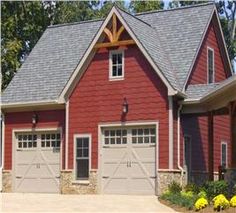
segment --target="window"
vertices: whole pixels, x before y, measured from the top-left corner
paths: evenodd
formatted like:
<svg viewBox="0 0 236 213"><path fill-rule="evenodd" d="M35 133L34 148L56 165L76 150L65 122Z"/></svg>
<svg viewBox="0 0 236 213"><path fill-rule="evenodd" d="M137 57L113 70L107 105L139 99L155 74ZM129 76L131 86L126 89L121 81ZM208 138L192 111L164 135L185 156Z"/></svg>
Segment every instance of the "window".
<svg viewBox="0 0 236 213"><path fill-rule="evenodd" d="M37 146L37 135L29 134L20 134L22 135L18 135L17 138L18 148L23 149L21 148L26 149L36 148Z"/></svg>
<svg viewBox="0 0 236 213"><path fill-rule="evenodd" d="M124 51L118 50L117 50L110 51L110 62L109 75L109 79L116 79L120 80L123 79L124 75Z"/></svg>
<svg viewBox="0 0 236 213"><path fill-rule="evenodd" d="M209 83L214 83L214 50L210 48L208 48L207 51L207 55L208 59L207 61L208 65L207 63L208 73L208 83L211 84Z"/></svg>
<svg viewBox="0 0 236 213"><path fill-rule="evenodd" d="M52 148L59 148L60 146L60 136L59 132L58 134L52 133L54 134L47 133L49 134L41 134L41 147L43 148L47 147L46 148L54 147Z"/></svg>
<svg viewBox="0 0 236 213"><path fill-rule="evenodd" d="M132 143L135 144L152 143L156 143L156 135L155 128L136 128L138 129L134 128L136 129L132 129Z"/></svg>
<svg viewBox="0 0 236 213"><path fill-rule="evenodd" d="M223 142L221 144L221 165L227 167L227 143Z"/></svg>
<svg viewBox="0 0 236 213"><path fill-rule="evenodd" d="M75 139L75 176L76 180L87 180L89 177L90 159L90 136L76 136Z"/></svg>
<svg viewBox="0 0 236 213"><path fill-rule="evenodd" d="M127 144L127 130L125 129L115 129L113 130L105 130L104 133L104 139L105 139L104 141L105 145L123 144Z"/></svg>

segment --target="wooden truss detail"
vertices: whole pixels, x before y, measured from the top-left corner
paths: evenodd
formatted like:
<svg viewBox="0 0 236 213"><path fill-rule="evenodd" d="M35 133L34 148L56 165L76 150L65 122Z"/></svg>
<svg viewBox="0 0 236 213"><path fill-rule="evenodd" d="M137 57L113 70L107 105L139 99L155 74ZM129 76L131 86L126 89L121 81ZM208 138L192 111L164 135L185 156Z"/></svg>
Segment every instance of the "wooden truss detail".
<svg viewBox="0 0 236 213"><path fill-rule="evenodd" d="M109 42L103 43L97 43L95 46L95 48L102 48L118 46L135 44L135 41L131 39L127 40L119 40L122 33L125 29L124 26L121 26L118 31L117 28L117 18L115 14L113 14L112 19L112 31L106 27L103 32L105 33L109 40Z"/></svg>

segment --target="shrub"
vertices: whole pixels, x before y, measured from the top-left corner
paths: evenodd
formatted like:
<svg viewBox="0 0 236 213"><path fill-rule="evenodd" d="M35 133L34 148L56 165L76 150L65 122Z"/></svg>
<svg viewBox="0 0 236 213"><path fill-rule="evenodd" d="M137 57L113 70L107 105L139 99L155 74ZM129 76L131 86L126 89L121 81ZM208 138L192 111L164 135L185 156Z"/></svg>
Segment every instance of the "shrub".
<svg viewBox="0 0 236 213"><path fill-rule="evenodd" d="M217 195L217 196L213 198L213 201L214 209L219 211L227 208L231 205L230 204L229 202L223 194L221 194Z"/></svg>
<svg viewBox="0 0 236 213"><path fill-rule="evenodd" d="M198 193L198 197L201 198L206 198L207 200L207 193L203 190L202 190Z"/></svg>
<svg viewBox="0 0 236 213"><path fill-rule="evenodd" d="M179 183L178 183L174 181L172 181L168 186L168 188L169 192L174 194L179 193L181 192L182 188Z"/></svg>
<svg viewBox="0 0 236 213"><path fill-rule="evenodd" d="M172 203L172 204L176 204L176 205L184 207L188 209L192 209L195 201L196 200L196 196L189 196L191 195L187 193L187 197L186 194L182 193L173 193L167 192L167 193L162 194L160 198L164 200L166 200Z"/></svg>
<svg viewBox="0 0 236 213"><path fill-rule="evenodd" d="M188 192L182 191L181 192L181 196L187 198L188 199L189 198L193 198L194 197L194 193L191 191L186 191Z"/></svg>
<svg viewBox="0 0 236 213"><path fill-rule="evenodd" d="M210 200L214 197L220 194L222 194L227 195L228 193L228 185L225 181L221 180L223 181L210 181L205 183L203 188L204 188L205 193L206 191L207 196Z"/></svg>
<svg viewBox="0 0 236 213"><path fill-rule="evenodd" d="M230 206L232 207L236 207L236 195L232 197L230 201Z"/></svg>
<svg viewBox="0 0 236 213"><path fill-rule="evenodd" d="M184 188L184 189L186 192L191 191L195 194L198 194L200 190L199 186L197 186L197 185L193 183L191 183L187 184Z"/></svg>
<svg viewBox="0 0 236 213"><path fill-rule="evenodd" d="M195 203L194 206L196 211L198 211L204 208L208 205L208 203L207 199L203 198L199 198Z"/></svg>

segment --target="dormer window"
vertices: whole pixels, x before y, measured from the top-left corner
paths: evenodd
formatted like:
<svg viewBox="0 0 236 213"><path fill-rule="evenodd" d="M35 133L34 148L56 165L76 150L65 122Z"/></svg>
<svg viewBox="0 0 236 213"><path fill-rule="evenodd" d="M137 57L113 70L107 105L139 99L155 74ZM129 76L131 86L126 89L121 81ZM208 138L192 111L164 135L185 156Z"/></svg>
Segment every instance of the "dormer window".
<svg viewBox="0 0 236 213"><path fill-rule="evenodd" d="M111 51L110 52L110 58L109 77L110 80L123 80L124 78L124 51L122 50L113 50Z"/></svg>
<svg viewBox="0 0 236 213"><path fill-rule="evenodd" d="M213 83L214 83L214 79L215 81L214 76L214 51L213 49L208 47L207 50L207 61L208 77L208 84Z"/></svg>

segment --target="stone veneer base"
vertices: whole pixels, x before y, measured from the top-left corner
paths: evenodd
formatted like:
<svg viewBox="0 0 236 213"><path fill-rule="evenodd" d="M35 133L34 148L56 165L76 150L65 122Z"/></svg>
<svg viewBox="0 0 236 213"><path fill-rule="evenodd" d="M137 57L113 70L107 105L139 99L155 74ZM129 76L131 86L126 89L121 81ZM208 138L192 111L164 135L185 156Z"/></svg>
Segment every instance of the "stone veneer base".
<svg viewBox="0 0 236 213"><path fill-rule="evenodd" d="M74 174L72 170L63 170L62 172L61 170L60 186L60 190L62 194L97 194L97 182L98 184L97 177L97 171L95 170L90 171L89 175L89 179L88 183L84 182L75 182L73 173Z"/></svg>
<svg viewBox="0 0 236 213"><path fill-rule="evenodd" d="M3 170L2 179L2 192L12 192L12 175L11 170Z"/></svg>
<svg viewBox="0 0 236 213"><path fill-rule="evenodd" d="M156 181L157 183L156 195L160 195L168 189L168 185L173 181L174 181L180 184L185 185L186 183L186 175L184 174L182 178L181 175L181 171L179 170L158 170L158 173Z"/></svg>

